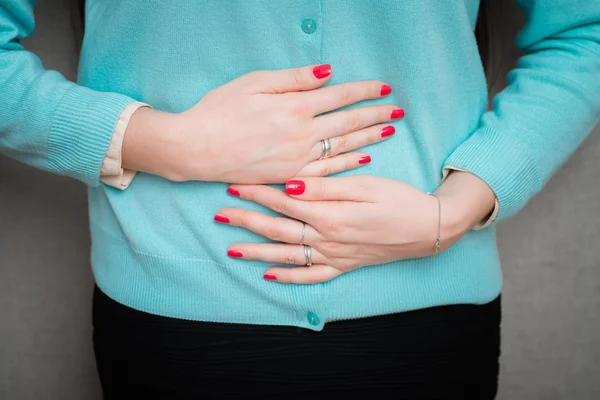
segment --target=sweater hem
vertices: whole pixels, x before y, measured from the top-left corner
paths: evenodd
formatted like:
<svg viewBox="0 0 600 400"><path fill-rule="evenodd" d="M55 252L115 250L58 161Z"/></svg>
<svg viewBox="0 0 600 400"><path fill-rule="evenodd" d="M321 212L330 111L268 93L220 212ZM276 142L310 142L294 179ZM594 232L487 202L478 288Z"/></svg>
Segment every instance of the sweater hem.
<svg viewBox="0 0 600 400"><path fill-rule="evenodd" d="M96 283L102 291L119 303L137 310L157 315L188 320L265 325L289 325L320 331L329 321L359 318L394 313L450 304L484 304L499 296L502 283L502 277L495 239L495 231L491 229L470 232L451 248L437 255L431 264L423 258L406 260L358 269L328 282L312 285L283 284L264 280L262 275L269 266L265 263L264 268L244 267L211 261L207 259L145 253L131 248L128 242L107 231L97 223L91 222L92 250L91 263ZM308 313L316 313L320 320L316 325L307 318Z"/></svg>

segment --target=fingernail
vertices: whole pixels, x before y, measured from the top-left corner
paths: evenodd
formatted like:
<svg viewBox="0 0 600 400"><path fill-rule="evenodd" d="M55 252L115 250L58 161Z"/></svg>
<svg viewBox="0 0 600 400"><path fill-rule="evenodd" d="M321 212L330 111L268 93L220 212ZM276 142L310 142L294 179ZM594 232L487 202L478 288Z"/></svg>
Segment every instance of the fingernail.
<svg viewBox="0 0 600 400"><path fill-rule="evenodd" d="M387 85L383 85L381 88L380 93L381 96L389 95L392 91L392 89L391 87Z"/></svg>
<svg viewBox="0 0 600 400"><path fill-rule="evenodd" d="M392 126L387 126L383 128L381 132L381 137L387 137L391 136L395 134L395 128Z"/></svg>
<svg viewBox="0 0 600 400"><path fill-rule="evenodd" d="M306 187L304 182L299 180L288 180L286 184L286 191L288 194L295 195L299 195L305 192L305 187Z"/></svg>
<svg viewBox="0 0 600 400"><path fill-rule="evenodd" d="M371 157L369 156L365 156L359 159L359 164L366 164L371 162Z"/></svg>
<svg viewBox="0 0 600 400"><path fill-rule="evenodd" d="M318 79L323 79L328 77L331 73L331 68L330 64L322 64L324 65L320 65L313 68L313 72L314 76Z"/></svg>
<svg viewBox="0 0 600 400"><path fill-rule="evenodd" d="M239 197L240 195L239 191L233 188L229 187L227 190L227 193L234 196Z"/></svg>
<svg viewBox="0 0 600 400"><path fill-rule="evenodd" d="M218 214L216 216L215 214L214 220L221 223L230 223L230 222L229 218L226 217Z"/></svg>
<svg viewBox="0 0 600 400"><path fill-rule="evenodd" d="M243 254L241 252L234 250L228 250L228 256L231 257L235 258L239 258L243 257Z"/></svg>
<svg viewBox="0 0 600 400"><path fill-rule="evenodd" d="M403 109L395 109L397 110L393 110L390 117L392 119L398 119L404 117L404 113L405 114Z"/></svg>
<svg viewBox="0 0 600 400"><path fill-rule="evenodd" d="M278 278L274 275L270 274L264 274L263 277L264 279L269 280L275 280Z"/></svg>

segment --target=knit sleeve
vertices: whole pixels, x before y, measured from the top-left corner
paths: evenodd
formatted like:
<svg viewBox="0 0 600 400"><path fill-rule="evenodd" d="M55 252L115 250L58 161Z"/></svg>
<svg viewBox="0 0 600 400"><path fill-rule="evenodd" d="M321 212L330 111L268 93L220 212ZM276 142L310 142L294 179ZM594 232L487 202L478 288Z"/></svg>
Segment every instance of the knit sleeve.
<svg viewBox="0 0 600 400"><path fill-rule="evenodd" d="M59 174L73 177L93 186L99 185L100 168L111 139L116 122L123 109L134 100L121 94L97 92L69 81L56 71L45 70L39 58L22 47L20 41L31 34L34 28L33 7L35 0L3 0L0 9L0 153L35 167Z"/></svg>
<svg viewBox="0 0 600 400"><path fill-rule="evenodd" d="M515 0L525 13L526 23L515 43L524 53L508 76L506 88L495 97L492 110L482 116L478 129L452 152L444 162L444 166L452 165L472 172L488 183L497 196L500 208L495 223L514 215L535 195L584 140L600 119L600 0Z"/></svg>

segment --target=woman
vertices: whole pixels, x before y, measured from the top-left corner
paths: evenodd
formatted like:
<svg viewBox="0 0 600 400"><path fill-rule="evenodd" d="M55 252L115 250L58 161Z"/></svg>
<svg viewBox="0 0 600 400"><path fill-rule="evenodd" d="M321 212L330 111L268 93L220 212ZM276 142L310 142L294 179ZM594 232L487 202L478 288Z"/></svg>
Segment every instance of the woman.
<svg viewBox="0 0 600 400"><path fill-rule="evenodd" d="M105 398L324 398L344 394L383 398L493 399L497 390L501 273L495 240L495 223L516 214L583 141L600 117L600 1L518 0L528 19L516 43L525 53L509 76L509 86L495 98L493 110L486 112L486 83L474 33L480 2L366 1L247 2L147 1L115 2L88 0L78 86L43 68L35 56L23 50L18 41L33 31L32 7L27 0L4 0L0 9L0 103L0 149L6 154L36 167L77 178L89 185L92 266L97 285L94 300L94 346Z"/></svg>

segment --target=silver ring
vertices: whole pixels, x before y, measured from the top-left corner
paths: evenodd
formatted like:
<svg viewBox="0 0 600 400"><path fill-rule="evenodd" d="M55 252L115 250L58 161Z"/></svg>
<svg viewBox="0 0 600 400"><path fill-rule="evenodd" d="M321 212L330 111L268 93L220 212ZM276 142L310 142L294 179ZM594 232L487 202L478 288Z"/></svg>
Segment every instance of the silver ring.
<svg viewBox="0 0 600 400"><path fill-rule="evenodd" d="M312 249L311 247L307 245L303 245L304 249L305 263L306 266L311 266L312 264Z"/></svg>
<svg viewBox="0 0 600 400"><path fill-rule="evenodd" d="M303 222L302 234L301 237L300 241L300 245L304 245L303 241L304 241L306 230L306 223Z"/></svg>
<svg viewBox="0 0 600 400"><path fill-rule="evenodd" d="M321 143L322 151L320 157L319 156L318 160L321 160L328 157L331 153L331 147L330 140L328 139L324 139L320 141Z"/></svg>

